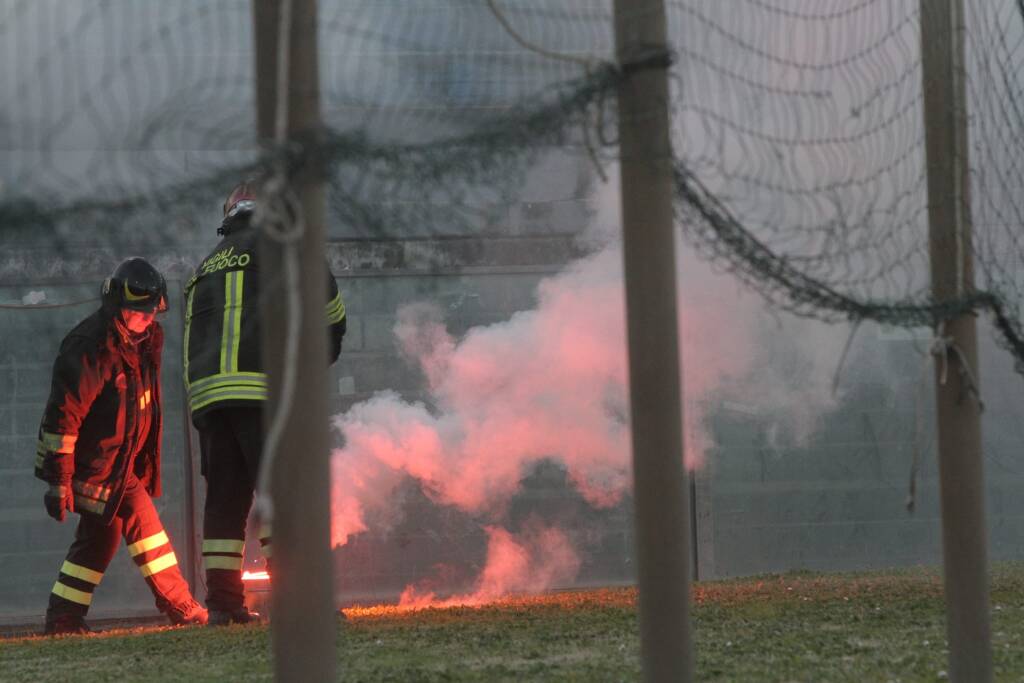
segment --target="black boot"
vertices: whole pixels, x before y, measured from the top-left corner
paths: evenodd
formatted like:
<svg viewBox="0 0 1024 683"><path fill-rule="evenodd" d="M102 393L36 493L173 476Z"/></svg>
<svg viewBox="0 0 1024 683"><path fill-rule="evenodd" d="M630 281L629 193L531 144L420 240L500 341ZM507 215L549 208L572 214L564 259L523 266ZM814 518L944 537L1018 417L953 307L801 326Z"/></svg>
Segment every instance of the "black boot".
<svg viewBox="0 0 1024 683"><path fill-rule="evenodd" d="M44 635L88 634L91 630L81 615L65 613L52 613L48 612L46 618L44 630Z"/></svg>
<svg viewBox="0 0 1024 683"><path fill-rule="evenodd" d="M210 609L209 612L208 624L212 626L221 626L233 624L240 624L257 623L265 620L259 613L249 611L245 606L232 610L224 610Z"/></svg>

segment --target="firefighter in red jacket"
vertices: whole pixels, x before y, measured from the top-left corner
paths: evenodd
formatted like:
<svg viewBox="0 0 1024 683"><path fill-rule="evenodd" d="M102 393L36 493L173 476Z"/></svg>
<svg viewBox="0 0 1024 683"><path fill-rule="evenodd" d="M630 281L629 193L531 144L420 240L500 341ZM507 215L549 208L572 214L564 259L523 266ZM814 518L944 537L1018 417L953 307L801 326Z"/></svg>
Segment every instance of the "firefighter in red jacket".
<svg viewBox="0 0 1024 683"><path fill-rule="evenodd" d="M64 339L53 368L51 390L40 428L35 475L51 485L43 498L48 515L62 522L69 511L80 515L74 539L49 598L45 628L46 634L81 633L90 631L84 620L94 593L122 538L156 599L156 605L175 625L207 622L207 611L193 599L151 498L160 496L161 397L159 372L164 332L154 316L166 308L166 286L163 278L145 259L131 257L120 264L102 286L102 307L73 328Z"/></svg>
<svg viewBox="0 0 1024 683"><path fill-rule="evenodd" d="M252 221L258 200L254 186L244 182L233 189L223 207L224 218L218 233L225 236L200 266L185 287L186 306L184 339L185 377L193 423L199 432L203 475L207 481L203 547L210 625L248 623L259 616L244 607L244 590L241 578L247 517L252 504L263 443L262 412L267 393L267 377L263 369L260 346L259 265L259 232ZM329 335L329 361L333 363L339 356L346 327L345 307L336 283L328 269L325 333ZM271 556L270 529L260 529L261 548L269 563Z"/></svg>

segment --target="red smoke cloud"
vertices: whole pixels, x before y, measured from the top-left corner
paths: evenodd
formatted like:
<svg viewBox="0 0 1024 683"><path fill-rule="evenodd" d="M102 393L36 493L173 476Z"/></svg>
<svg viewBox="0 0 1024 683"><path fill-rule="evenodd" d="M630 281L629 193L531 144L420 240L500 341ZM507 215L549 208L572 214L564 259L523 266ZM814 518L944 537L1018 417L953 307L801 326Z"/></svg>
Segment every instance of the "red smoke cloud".
<svg viewBox="0 0 1024 683"><path fill-rule="evenodd" d="M461 340L452 337L443 324L440 309L427 303L402 307L394 330L405 354L424 371L431 399L430 407L384 391L333 419L346 441L333 457L333 544L341 545L361 530L389 528L402 512L393 492L405 476L412 476L435 503L456 507L479 518L497 519L533 464L551 457L562 462L574 487L595 508L618 504L631 479L628 383L621 253L618 247L608 247L540 283L537 308L513 315L508 321L471 329ZM698 467L704 462L703 412L709 397L739 401L754 412L773 406L799 405L815 414L829 403L814 396L778 390L784 382L750 331L760 303L710 274L705 266L683 262L679 323L683 360L687 467ZM551 580L578 566L578 561L555 562L561 571L545 571L537 553L516 545L507 531L490 526L489 562L475 595L492 595L495 586L540 588L545 584L522 576ZM509 568L519 568L526 574L507 579ZM799 344L819 342L809 335ZM535 543L530 548L558 549ZM418 599L414 590L405 599Z"/></svg>
<svg viewBox="0 0 1024 683"><path fill-rule="evenodd" d="M485 527L488 537L486 567L477 580L475 589L470 593L438 599L435 593L412 586L407 587L400 598L399 606L410 609L429 607L468 606L486 604L508 594L540 592L554 585L564 584L575 578L580 566L580 559L565 534L556 528L535 526L517 537L500 527Z"/></svg>
<svg viewBox="0 0 1024 683"><path fill-rule="evenodd" d="M346 446L334 457L334 543L343 544L350 534L365 530L367 513L388 519L386 492L405 474L415 477L432 500L476 514L498 509L518 490L522 476L534 462L553 457L563 462L574 485L593 506L616 505L629 483L629 439L623 301L619 252L606 249L540 284L537 310L517 313L508 322L472 329L458 342L448 334L435 307L423 303L401 308L395 331L404 352L423 369L434 404L433 410L384 392L337 417L334 424L345 434Z"/></svg>

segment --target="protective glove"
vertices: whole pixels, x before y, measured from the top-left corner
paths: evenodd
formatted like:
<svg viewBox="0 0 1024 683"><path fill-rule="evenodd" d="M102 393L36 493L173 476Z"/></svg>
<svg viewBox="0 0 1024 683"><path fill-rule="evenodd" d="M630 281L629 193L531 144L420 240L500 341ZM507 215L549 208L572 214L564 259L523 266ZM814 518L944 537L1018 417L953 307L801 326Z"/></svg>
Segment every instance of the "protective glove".
<svg viewBox="0 0 1024 683"><path fill-rule="evenodd" d="M74 512L74 501L70 481L62 484L52 484L44 496L44 503L48 515L60 522L64 522L66 512Z"/></svg>

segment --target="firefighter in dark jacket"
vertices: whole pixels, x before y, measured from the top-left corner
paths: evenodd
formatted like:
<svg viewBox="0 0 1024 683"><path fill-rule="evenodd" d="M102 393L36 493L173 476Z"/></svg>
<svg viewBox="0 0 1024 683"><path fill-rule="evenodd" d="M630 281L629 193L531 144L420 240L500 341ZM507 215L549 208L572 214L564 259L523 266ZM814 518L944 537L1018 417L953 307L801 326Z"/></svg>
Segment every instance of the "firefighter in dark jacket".
<svg viewBox="0 0 1024 683"><path fill-rule="evenodd" d="M166 286L163 278L146 260L131 257L120 264L102 286L102 307L73 328L64 339L53 367L51 390L40 428L35 474L51 485L43 498L48 515L62 522L69 511L80 515L74 539L49 598L45 628L46 634L81 633L90 631L84 620L97 587L122 538L156 599L156 605L173 624L206 623L207 611L193 599L188 585L178 569L176 556L151 499L160 495L161 398L160 367L163 333L154 316L166 308Z"/></svg>
<svg viewBox="0 0 1024 683"><path fill-rule="evenodd" d="M252 222L258 199L253 185L244 182L233 189L223 207L223 222L217 232L225 237L202 263L185 287L186 308L184 337L185 379L193 422L199 433L203 474L208 485L205 503L203 551L210 625L250 622L259 616L245 608L242 575L246 522L252 504L263 443L262 412L267 393L267 379L261 357L260 328L258 231ZM328 270L326 320L331 364L338 359L346 326L345 308L335 281ZM270 530L262 527L259 533L262 551L269 565L271 557Z"/></svg>

